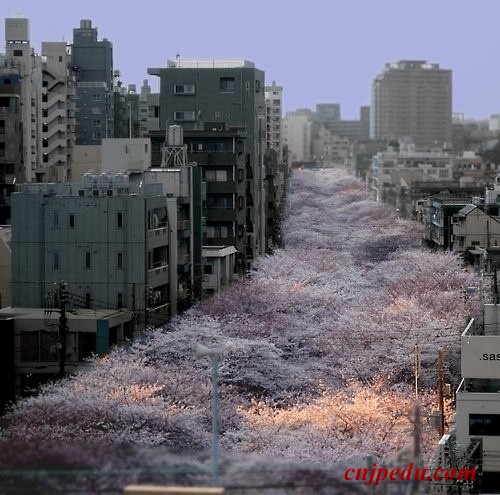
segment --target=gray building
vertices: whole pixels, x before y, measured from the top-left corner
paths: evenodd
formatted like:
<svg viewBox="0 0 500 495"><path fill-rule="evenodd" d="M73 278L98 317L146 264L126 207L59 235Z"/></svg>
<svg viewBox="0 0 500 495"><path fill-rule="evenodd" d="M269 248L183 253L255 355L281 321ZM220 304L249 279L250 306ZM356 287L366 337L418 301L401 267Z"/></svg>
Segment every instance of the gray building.
<svg viewBox="0 0 500 495"><path fill-rule="evenodd" d="M98 40L97 28L93 27L91 20L80 20L80 27L73 30L73 43L71 47L71 68L75 76L77 101L76 112L76 144L100 144L102 137L114 137L113 90L113 49L112 44L108 39Z"/></svg>
<svg viewBox="0 0 500 495"><path fill-rule="evenodd" d="M198 208L198 222L193 222L191 217L195 212L190 200L196 173L190 166L183 169L153 170L133 175L85 174L82 184L25 184L20 186L20 191L12 195L12 305L19 307L44 307L56 283L64 280L75 305L85 308L128 308L137 314L145 314L146 323L160 323L184 307L187 299L191 304L196 284L194 278L201 269L201 204ZM201 188L201 177L196 181ZM195 233L199 240L195 246Z"/></svg>
<svg viewBox="0 0 500 495"><path fill-rule="evenodd" d="M160 76L160 104L159 121L160 127L164 132L168 125L180 125L186 130L225 130L233 132L237 130L245 134L245 149L242 155L245 165L245 181L248 185L243 206L247 222L239 224L237 228L246 242L246 262L250 262L265 250L265 232L264 163L263 158L265 149L266 123L264 72L256 68L253 63L245 60L179 60L168 62L166 68L148 68L148 74ZM213 153L224 150L226 145L221 142L220 147L215 140Z"/></svg>
<svg viewBox="0 0 500 495"><path fill-rule="evenodd" d="M442 149L445 145L451 148L452 138L452 71L440 68L438 64L431 63L421 60L404 60L393 63L387 63L384 69L375 79L372 85L372 95L370 133L371 139L408 139L419 147L438 147Z"/></svg>

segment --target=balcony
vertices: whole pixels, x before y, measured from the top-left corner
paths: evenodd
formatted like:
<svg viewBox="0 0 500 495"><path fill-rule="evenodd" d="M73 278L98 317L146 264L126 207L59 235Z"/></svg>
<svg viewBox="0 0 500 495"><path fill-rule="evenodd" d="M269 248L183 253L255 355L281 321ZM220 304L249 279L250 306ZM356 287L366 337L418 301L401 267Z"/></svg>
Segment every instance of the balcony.
<svg viewBox="0 0 500 495"><path fill-rule="evenodd" d="M162 261L154 264L152 268L148 270L148 276L149 284L154 286L158 286L166 284L169 282L169 266L166 261Z"/></svg>
<svg viewBox="0 0 500 495"><path fill-rule="evenodd" d="M231 208L207 208L207 222L232 222L236 220L237 214L235 210Z"/></svg>

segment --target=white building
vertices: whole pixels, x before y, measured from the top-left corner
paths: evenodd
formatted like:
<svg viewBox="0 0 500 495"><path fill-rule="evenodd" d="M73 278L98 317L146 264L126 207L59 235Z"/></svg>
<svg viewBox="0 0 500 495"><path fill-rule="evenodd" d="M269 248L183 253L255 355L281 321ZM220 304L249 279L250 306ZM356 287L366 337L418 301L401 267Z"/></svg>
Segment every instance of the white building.
<svg viewBox="0 0 500 495"><path fill-rule="evenodd" d="M282 124L282 112L283 104L282 99L283 87L276 85L275 81L273 81L272 86L265 86L266 116L266 148L275 150L277 152L279 163L281 163L283 159L283 147Z"/></svg>
<svg viewBox="0 0 500 495"><path fill-rule="evenodd" d="M312 124L308 115L292 112L288 112L283 120L283 137L284 145L288 147L288 157L289 165L298 162L307 162L311 160L312 156L311 152Z"/></svg>

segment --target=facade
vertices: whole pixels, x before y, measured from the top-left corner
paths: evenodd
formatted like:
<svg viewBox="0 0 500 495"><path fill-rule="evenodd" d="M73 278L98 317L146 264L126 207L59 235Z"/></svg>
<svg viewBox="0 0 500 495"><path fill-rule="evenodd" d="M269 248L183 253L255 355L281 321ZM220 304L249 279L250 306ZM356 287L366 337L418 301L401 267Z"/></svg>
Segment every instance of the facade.
<svg viewBox="0 0 500 495"><path fill-rule="evenodd" d="M151 93L151 88L149 85L148 80L144 80L141 89L139 100L139 123L140 127L139 129L141 137L147 137L151 132L160 130L159 117L159 111L160 107L159 102L160 93Z"/></svg>
<svg viewBox="0 0 500 495"><path fill-rule="evenodd" d="M102 138L114 136L113 68L113 49L112 44L108 39L98 40L97 28L92 27L92 20L80 20L80 27L73 30L73 43L71 47L71 69L75 78L77 102L76 107L76 144L84 144L89 145L100 144Z"/></svg>
<svg viewBox="0 0 500 495"><path fill-rule="evenodd" d="M498 368L498 359L500 355L500 335L498 323L500 315L496 304L484 304L484 310L483 321L471 320L461 337L461 368L462 380L456 392L456 440L458 456L465 456L477 447L479 454L479 467L482 472L482 487L483 493L497 492L500 481L500 468L496 460L500 455L500 398L498 393L500 382L500 374Z"/></svg>
<svg viewBox="0 0 500 495"><path fill-rule="evenodd" d="M71 166L72 154L75 138L74 98L75 94L74 83L68 69L68 50L65 42L42 42L42 108L41 119L42 125L41 134L42 138L41 159L36 170L36 182L65 182L71 179Z"/></svg>
<svg viewBox="0 0 500 495"><path fill-rule="evenodd" d="M88 365L85 360L95 354L107 353L113 345L120 345L134 334L134 315L129 311L82 309L80 305L70 301L66 314L67 322L64 340L61 344L60 309L56 307L50 307L51 302L44 308L27 308L11 307L0 310L0 333L8 344L9 357L7 361L10 365L5 374L0 399L0 409L15 398L33 394L38 386L46 381L53 380ZM63 344L66 349L63 363L60 358L60 350Z"/></svg>
<svg viewBox="0 0 500 495"><path fill-rule="evenodd" d="M12 304L17 307L44 307L46 298L55 284L62 280L66 282L68 291L83 308L127 308L144 316L145 324L160 323L184 307L186 298L192 298L194 293L194 263L201 269L201 231L197 234L200 239L196 248L192 246L195 226L189 215L194 212L189 199L193 196L192 168L150 171L141 174L85 174L81 184L24 184L12 197L13 230L12 235ZM199 214L201 223L201 205Z"/></svg>
<svg viewBox="0 0 500 495"><path fill-rule="evenodd" d="M11 230L10 226L0 227L0 308L6 307L11 305L11 250L10 246L11 240Z"/></svg>
<svg viewBox="0 0 500 495"><path fill-rule="evenodd" d="M309 115L296 112L288 112L283 120L283 138L284 144L287 148L288 158L288 165L291 166L298 163L311 161L312 157L312 123Z"/></svg>
<svg viewBox="0 0 500 495"><path fill-rule="evenodd" d="M202 255L203 257L203 290L204 296L209 296L230 284L234 278L234 268L236 261L235 257L237 252L233 246L223 247L225 246L204 246Z"/></svg>
<svg viewBox="0 0 500 495"><path fill-rule="evenodd" d="M169 60L166 68L148 69L148 73L160 77L160 128L164 133L169 125L180 125L186 131L233 132L245 133L244 152L237 151L245 163L243 180L247 187L243 201L243 212L248 222L238 223L238 233L245 241L245 263L250 263L256 257L265 251L265 231L264 160L266 129L266 119L264 77L264 72L256 68L252 62L241 60L179 60L175 62ZM224 153L226 144L217 145L216 134L213 134L214 158L219 150ZM233 211L227 221L233 223L235 215ZM213 153L207 153L207 159L211 159ZM208 215L207 228L211 221Z"/></svg>
<svg viewBox="0 0 500 495"><path fill-rule="evenodd" d="M420 60L404 60L393 63L387 63L383 71L375 78L372 87L370 138L375 139L397 139L406 138L419 147L450 147L452 142L452 70L441 69L439 65Z"/></svg>
<svg viewBox="0 0 500 495"><path fill-rule="evenodd" d="M283 147L282 124L282 113L283 103L282 99L283 87L276 85L275 81L273 81L272 86L265 86L266 114L266 150L274 150L277 154L277 158L280 163L283 161Z"/></svg>
<svg viewBox="0 0 500 495"><path fill-rule="evenodd" d="M341 105L338 103L316 103L315 120L322 122L331 121L337 121L341 120Z"/></svg>
<svg viewBox="0 0 500 495"><path fill-rule="evenodd" d="M500 219L489 215L476 205L471 204L464 207L454 215L452 219L453 243L453 251L461 253L465 253L478 247L484 248L488 248L500 246Z"/></svg>
<svg viewBox="0 0 500 495"><path fill-rule="evenodd" d="M25 18L5 18L5 33L6 51L4 55L0 55L0 224L7 224L10 218L10 208L9 197L14 188L14 183L34 180L40 154L41 140L41 91L42 67L41 58L32 52L29 29L29 20Z"/></svg>
<svg viewBox="0 0 500 495"><path fill-rule="evenodd" d="M312 154L318 161L340 164L346 164L350 156L351 150L351 143L349 139L345 137L341 137L322 125L316 132L312 140Z"/></svg>

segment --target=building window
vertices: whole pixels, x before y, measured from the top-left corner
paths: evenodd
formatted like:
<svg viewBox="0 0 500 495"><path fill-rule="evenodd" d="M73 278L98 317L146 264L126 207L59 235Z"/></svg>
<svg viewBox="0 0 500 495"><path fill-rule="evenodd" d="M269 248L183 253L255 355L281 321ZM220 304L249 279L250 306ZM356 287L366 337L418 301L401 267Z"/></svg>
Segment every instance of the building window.
<svg viewBox="0 0 500 495"><path fill-rule="evenodd" d="M225 92L234 92L235 90L235 78L233 77L221 77L220 80L220 91Z"/></svg>
<svg viewBox="0 0 500 495"><path fill-rule="evenodd" d="M122 227L123 229L123 213L121 212L117 212L117 228L121 229Z"/></svg>
<svg viewBox="0 0 500 495"><path fill-rule="evenodd" d="M91 252L86 252L85 255L85 269L91 269Z"/></svg>
<svg viewBox="0 0 500 495"><path fill-rule="evenodd" d="M48 147L48 138L43 138L42 141L42 147L44 148Z"/></svg>
<svg viewBox="0 0 500 495"><path fill-rule="evenodd" d="M118 252L117 255L117 269L123 269L123 254L122 252Z"/></svg>
<svg viewBox="0 0 500 495"><path fill-rule="evenodd" d="M43 123L42 126L42 132L48 132L48 125L47 123Z"/></svg>
<svg viewBox="0 0 500 495"><path fill-rule="evenodd" d="M101 95L99 94L93 94L92 96L92 100L95 101L101 101Z"/></svg>
<svg viewBox="0 0 500 495"><path fill-rule="evenodd" d="M213 272L213 266L210 264L206 264L208 265L204 265L203 272L205 274L212 274Z"/></svg>
<svg viewBox="0 0 500 495"><path fill-rule="evenodd" d="M205 181L210 182L226 182L227 180L227 171L225 170L206 170L205 173Z"/></svg>
<svg viewBox="0 0 500 495"><path fill-rule="evenodd" d="M60 227L59 226L59 215L58 211L54 211L53 214L53 226L56 228Z"/></svg>
<svg viewBox="0 0 500 495"><path fill-rule="evenodd" d="M102 112L101 108L99 107L92 107L91 112L94 115L100 115Z"/></svg>
<svg viewBox="0 0 500 495"><path fill-rule="evenodd" d="M186 122L187 121L195 121L195 111L175 111L174 114L174 120L177 121L182 121Z"/></svg>
<svg viewBox="0 0 500 495"><path fill-rule="evenodd" d="M48 100L48 93L42 93L42 102L47 102Z"/></svg>
<svg viewBox="0 0 500 495"><path fill-rule="evenodd" d="M188 95L192 95L195 94L195 85L193 84L178 84L174 85L174 94Z"/></svg>
<svg viewBox="0 0 500 495"><path fill-rule="evenodd" d="M63 62L63 56L59 56L58 58L59 62Z"/></svg>
<svg viewBox="0 0 500 495"><path fill-rule="evenodd" d="M101 121L99 120L93 120L93 127L100 127L101 125Z"/></svg>
<svg viewBox="0 0 500 495"><path fill-rule="evenodd" d="M43 163L47 163L48 161L48 153L43 153L42 158Z"/></svg>
<svg viewBox="0 0 500 495"><path fill-rule="evenodd" d="M500 414L469 414L469 435L474 436L500 436Z"/></svg>
<svg viewBox="0 0 500 495"><path fill-rule="evenodd" d="M69 228L74 228L75 226L75 216L74 214L70 214L69 217Z"/></svg>
<svg viewBox="0 0 500 495"><path fill-rule="evenodd" d="M206 232L207 238L227 238L228 236L228 227L226 226L207 226L206 228Z"/></svg>
<svg viewBox="0 0 500 495"><path fill-rule="evenodd" d="M60 268L60 262L59 253L58 251L54 251L53 254L53 270L59 270Z"/></svg>
<svg viewBox="0 0 500 495"><path fill-rule="evenodd" d="M93 140L100 140L101 138L101 133L99 132L94 132L92 136Z"/></svg>
<svg viewBox="0 0 500 495"><path fill-rule="evenodd" d="M117 296L117 309L121 309L123 306L123 295L122 293L118 293Z"/></svg>
<svg viewBox="0 0 500 495"><path fill-rule="evenodd" d="M23 55L23 51L18 49L17 50L13 50L13 56L18 57L22 57Z"/></svg>
<svg viewBox="0 0 500 495"><path fill-rule="evenodd" d="M42 111L42 117L48 117L48 110L47 108L43 108Z"/></svg>
<svg viewBox="0 0 500 495"><path fill-rule="evenodd" d="M92 300L91 293L87 292L85 295L85 309L91 309L92 305Z"/></svg>

